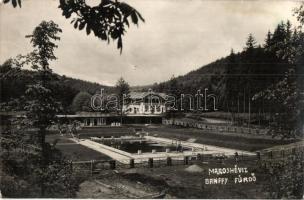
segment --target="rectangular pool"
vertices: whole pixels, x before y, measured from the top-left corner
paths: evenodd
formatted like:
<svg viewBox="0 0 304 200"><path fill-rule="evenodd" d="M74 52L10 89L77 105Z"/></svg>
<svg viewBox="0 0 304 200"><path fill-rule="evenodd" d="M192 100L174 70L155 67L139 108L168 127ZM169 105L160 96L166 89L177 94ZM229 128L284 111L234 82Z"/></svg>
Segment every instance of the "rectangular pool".
<svg viewBox="0 0 304 200"><path fill-rule="evenodd" d="M142 153L151 153L152 151L159 152L165 152L169 150L171 152L177 152L188 151L191 149L189 148L183 147L179 145L173 145L161 144L156 142L148 141L143 141L139 142L137 141L131 142L133 141L122 142L102 141L104 142L99 142L99 143L130 153L138 153L139 149L141 152Z"/></svg>

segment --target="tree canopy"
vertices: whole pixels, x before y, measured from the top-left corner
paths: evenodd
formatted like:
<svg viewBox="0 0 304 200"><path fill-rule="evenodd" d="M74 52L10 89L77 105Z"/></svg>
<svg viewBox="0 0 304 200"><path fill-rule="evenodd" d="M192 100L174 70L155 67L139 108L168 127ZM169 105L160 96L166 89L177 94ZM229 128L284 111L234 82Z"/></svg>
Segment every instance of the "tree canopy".
<svg viewBox="0 0 304 200"><path fill-rule="evenodd" d="M90 105L91 95L89 93L85 92L79 92L74 98L72 103L72 107L73 111L77 112L78 111L90 111Z"/></svg>
<svg viewBox="0 0 304 200"><path fill-rule="evenodd" d="M51 21L47 22L43 20L34 30L32 34L28 36L33 46L34 50L25 56L19 57L25 59L24 63L29 63L35 72L33 76L33 83L27 86L24 96L19 98L25 103L21 104L25 116L18 118L10 123L8 128L1 136L1 145L5 147L5 151L1 153L1 172L6 177L1 182L1 190L6 197L70 197L74 196L77 188L70 161L66 160L60 151L55 148L55 144L49 144L45 138L49 127L56 122L56 116L61 110L61 104L54 97L54 93L51 86L52 82L56 80L49 66L49 61L55 59L54 50L57 47L54 41L59 40L58 34L61 30L58 25ZM27 154L23 151L25 146L30 149L30 154ZM18 148L20 152L10 153ZM14 75L18 78L21 72ZM11 71L6 67L7 72Z"/></svg>
<svg viewBox="0 0 304 200"><path fill-rule="evenodd" d="M125 100L130 92L130 87L128 83L122 77L120 78L119 78L117 82L115 87L117 96L118 96L118 100L120 111L120 121L122 125L123 119L122 120L123 113L123 106L126 106L128 102L126 101Z"/></svg>
<svg viewBox="0 0 304 200"><path fill-rule="evenodd" d="M71 22L76 30L77 29L81 30L85 29L88 36L92 32L96 37L109 43L112 38L113 41L117 41L117 47L122 53L123 45L123 41L122 39L126 31L126 27L129 27L131 22L138 26L140 21L144 22L145 21L141 14L135 9L126 3L117 1L107 0L100 0L100 5L92 7L86 4L85 0L58 0L59 4L58 8L62 9L62 14L66 19L72 18ZM12 3L13 7L21 6L22 0L4 0L4 3Z"/></svg>

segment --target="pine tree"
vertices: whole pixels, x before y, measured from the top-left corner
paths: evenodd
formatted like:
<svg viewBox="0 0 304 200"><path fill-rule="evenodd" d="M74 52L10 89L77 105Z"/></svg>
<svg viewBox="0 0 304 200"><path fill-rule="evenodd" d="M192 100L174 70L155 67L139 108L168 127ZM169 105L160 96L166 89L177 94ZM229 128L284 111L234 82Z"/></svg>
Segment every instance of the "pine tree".
<svg viewBox="0 0 304 200"><path fill-rule="evenodd" d="M272 45L272 34L269 30L267 33L267 35L265 41L264 47L267 51Z"/></svg>
<svg viewBox="0 0 304 200"><path fill-rule="evenodd" d="M286 38L287 40L291 38L292 36L292 25L290 21L288 20L287 19L285 30L286 34Z"/></svg>
<svg viewBox="0 0 304 200"><path fill-rule="evenodd" d="M123 121L123 110L125 105L126 107L128 103L129 102L123 99L127 99L128 96L130 92L130 87L128 83L121 77L122 78L119 78L116 84L115 89L116 87L116 92L118 96L119 100L120 116L120 122L122 125Z"/></svg>
<svg viewBox="0 0 304 200"><path fill-rule="evenodd" d="M283 78L276 84L263 91L264 96L263 98L276 106L276 113L274 117L274 121L271 127L273 131L274 136L280 135L284 138L293 137L297 135L300 136L303 134L304 106L304 94L303 81L301 77L301 73L304 61L304 35L301 31L294 30L292 34L291 27L291 23L287 20L286 26L282 21L277 27L274 33L273 40L273 46L272 50L277 55L279 59L283 59L288 64L288 68ZM262 93L255 95L256 99Z"/></svg>
<svg viewBox="0 0 304 200"><path fill-rule="evenodd" d="M246 44L245 50L251 50L255 48L256 48L256 41L253 35L250 33L247 39Z"/></svg>

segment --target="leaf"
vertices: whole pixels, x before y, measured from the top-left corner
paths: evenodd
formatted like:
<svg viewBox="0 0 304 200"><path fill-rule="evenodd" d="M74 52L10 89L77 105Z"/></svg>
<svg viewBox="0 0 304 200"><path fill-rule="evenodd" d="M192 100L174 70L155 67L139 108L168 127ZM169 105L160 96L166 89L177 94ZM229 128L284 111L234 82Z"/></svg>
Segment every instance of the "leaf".
<svg viewBox="0 0 304 200"><path fill-rule="evenodd" d="M126 17L124 21L125 23L128 27L130 26L129 23L128 19Z"/></svg>
<svg viewBox="0 0 304 200"><path fill-rule="evenodd" d="M89 35L93 31L94 35L102 40L108 41L112 38L114 40L118 39L118 49L122 50L122 37L125 31L125 26L130 27L130 23L138 25L139 20L144 21L144 19L139 12L137 12L134 8L123 2L120 2L116 0L102 0L99 6L91 7L83 3L78 2L85 2L85 0L59 0L60 6L58 7L62 10L62 14L67 18L71 17L73 13L76 14L76 20L79 23L72 21L74 28L78 28L80 30L86 28L86 34ZM130 16L131 19L126 19Z"/></svg>
<svg viewBox="0 0 304 200"><path fill-rule="evenodd" d="M15 7L17 6L17 0L12 0L12 4L14 8Z"/></svg>
<svg viewBox="0 0 304 200"><path fill-rule="evenodd" d="M80 22L79 29L80 30L82 30L85 26L85 22Z"/></svg>
<svg viewBox="0 0 304 200"><path fill-rule="evenodd" d="M89 25L87 23L86 30L87 35L89 35L91 31L91 29Z"/></svg>
<svg viewBox="0 0 304 200"><path fill-rule="evenodd" d="M137 25L138 21L138 19L136 13L137 12L132 12L131 15L132 22Z"/></svg>
<svg viewBox="0 0 304 200"><path fill-rule="evenodd" d="M119 36L117 44L117 48L120 49L120 53L122 53L122 46L123 48L122 42L122 38L120 37Z"/></svg>
<svg viewBox="0 0 304 200"><path fill-rule="evenodd" d="M103 40L107 40L108 39L107 34L103 32L102 34L101 32L100 38Z"/></svg>
<svg viewBox="0 0 304 200"><path fill-rule="evenodd" d="M78 25L78 21L77 20L74 24L74 28L77 29Z"/></svg>
<svg viewBox="0 0 304 200"><path fill-rule="evenodd" d="M139 12L135 10L136 13L139 18L144 22L145 22L145 20Z"/></svg>
<svg viewBox="0 0 304 200"><path fill-rule="evenodd" d="M21 0L18 0L18 4L21 9Z"/></svg>
<svg viewBox="0 0 304 200"><path fill-rule="evenodd" d="M66 18L70 18L72 13L67 11L66 15L65 16Z"/></svg>

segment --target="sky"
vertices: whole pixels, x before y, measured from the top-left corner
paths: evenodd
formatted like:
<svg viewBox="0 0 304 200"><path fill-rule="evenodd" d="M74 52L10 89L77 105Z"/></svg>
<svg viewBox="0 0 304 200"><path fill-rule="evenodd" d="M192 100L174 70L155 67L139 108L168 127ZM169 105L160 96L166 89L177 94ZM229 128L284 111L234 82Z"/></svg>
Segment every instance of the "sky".
<svg viewBox="0 0 304 200"><path fill-rule="evenodd" d="M63 31L60 35L61 39L55 52L58 59L50 64L53 71L59 74L107 85L114 85L119 77L123 77L131 85L146 85L168 80L173 76L183 75L229 54L232 48L237 52L242 50L249 33L253 34L259 44L263 43L267 30L273 30L280 21L290 19L292 23L296 25L296 19L292 14L292 10L299 5L300 1L292 0L185 0L123 0L139 11L145 19L145 23L141 23L137 26L131 26L123 39L124 46L122 54L116 48L116 42L108 44L91 35L87 36L85 30L80 31L75 29L70 23L71 19L67 19L61 15L61 11L58 7L58 0L23 0L22 8L14 8L8 4L0 4L0 63L19 54L26 54L32 50L30 43L24 36L30 34L35 27L43 20L52 20L59 25ZM88 5L95 5L98 0L86 0Z"/></svg>

